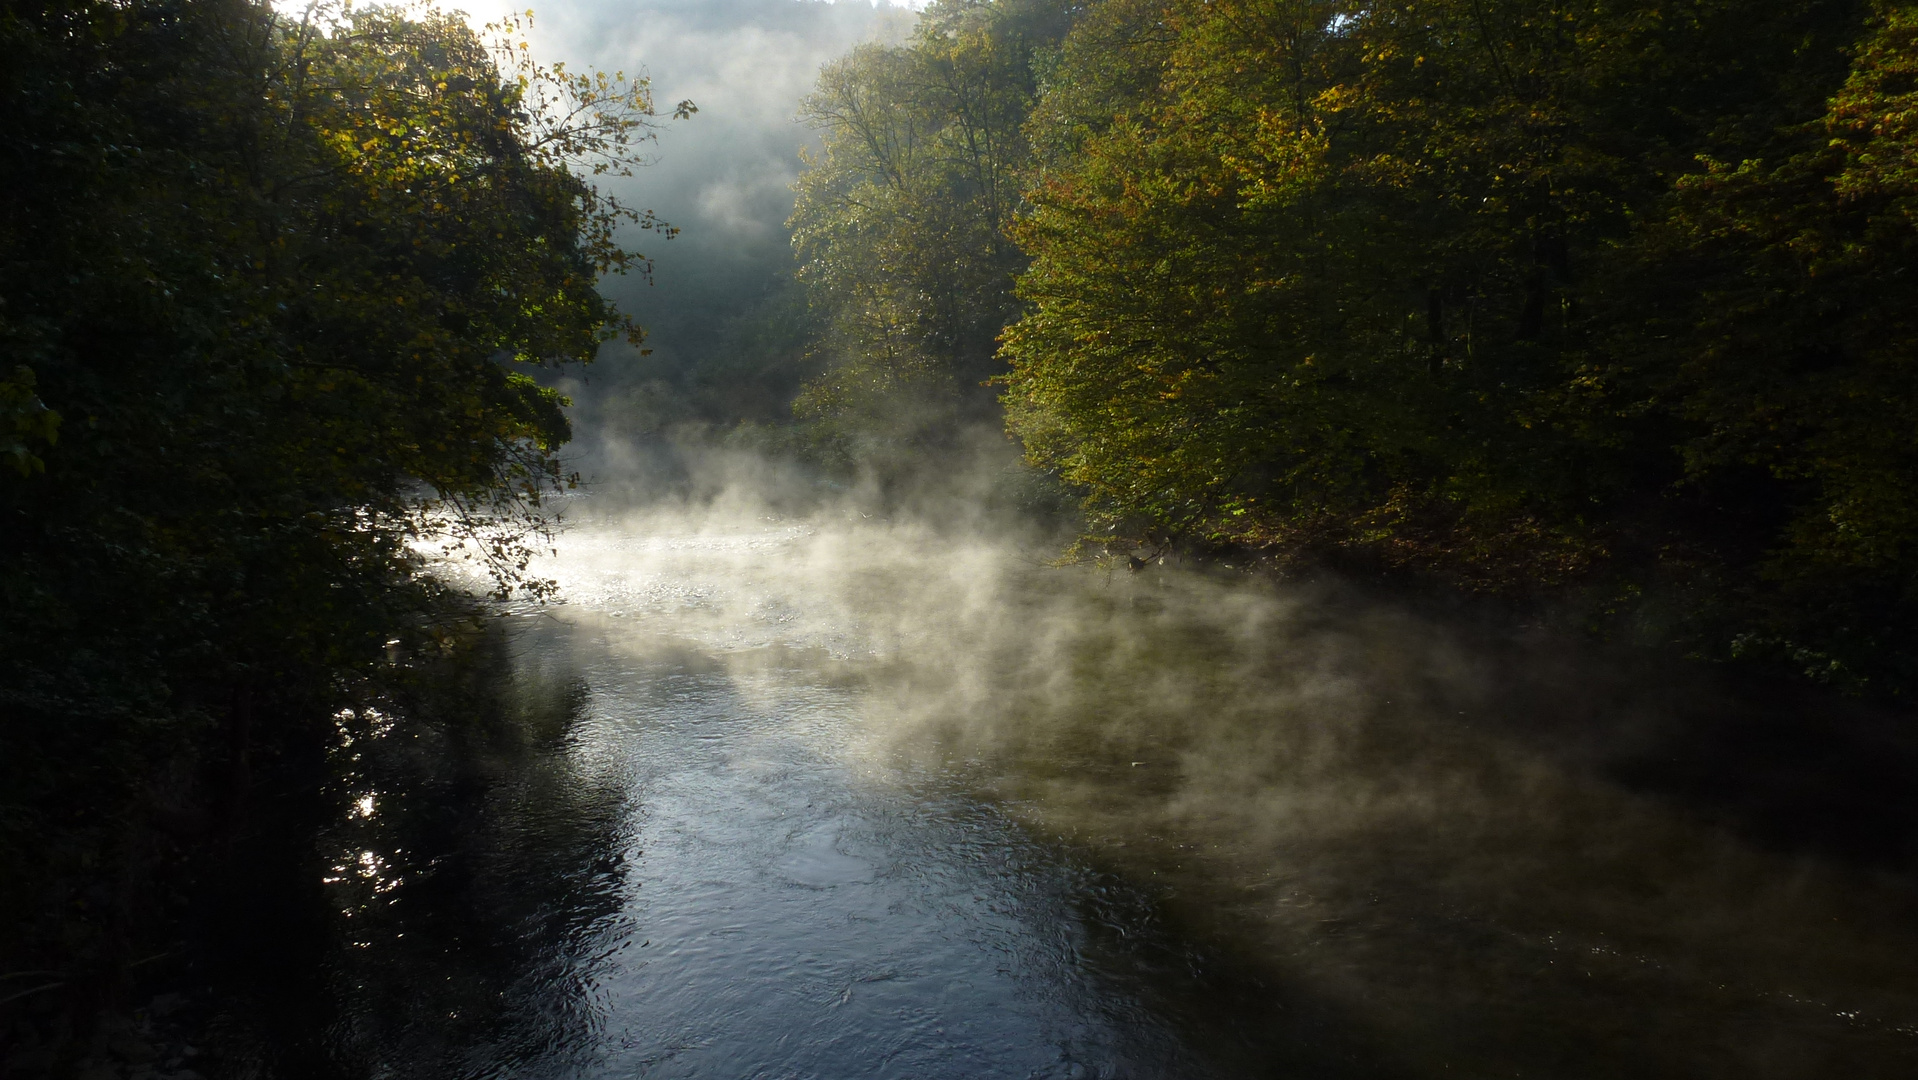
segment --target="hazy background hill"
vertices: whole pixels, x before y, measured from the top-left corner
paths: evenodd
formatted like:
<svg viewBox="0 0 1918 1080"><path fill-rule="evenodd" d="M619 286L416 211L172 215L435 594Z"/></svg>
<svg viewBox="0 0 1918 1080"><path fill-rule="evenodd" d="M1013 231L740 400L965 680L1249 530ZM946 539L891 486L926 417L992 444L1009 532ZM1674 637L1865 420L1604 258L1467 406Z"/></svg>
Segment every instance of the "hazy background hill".
<svg viewBox="0 0 1918 1080"><path fill-rule="evenodd" d="M688 121L661 120L651 166L602 185L628 205L651 210L681 231L671 238L634 231L627 243L654 261L651 283L636 276L606 281L603 290L647 328L649 356L617 342L607 347L590 370L567 377L577 435L569 453L590 479L623 482L678 473L674 454L661 455L666 434L727 430L741 420L783 420L806 373L807 309L792 281L793 259L787 228L802 146L817 140L796 114L824 64L863 40L903 41L918 16L910 7L854 0L829 3L812 0L573 0L537 6L530 40L534 55L572 67L649 72L662 113L684 98L696 102L700 112ZM473 23L491 22L516 5L465 4Z"/></svg>

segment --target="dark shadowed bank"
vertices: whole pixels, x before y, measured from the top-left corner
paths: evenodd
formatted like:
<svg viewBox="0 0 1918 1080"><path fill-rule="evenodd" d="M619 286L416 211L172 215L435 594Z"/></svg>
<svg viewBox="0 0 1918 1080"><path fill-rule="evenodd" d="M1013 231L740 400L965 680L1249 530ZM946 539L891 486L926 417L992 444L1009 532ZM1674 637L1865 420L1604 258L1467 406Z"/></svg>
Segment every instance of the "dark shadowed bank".
<svg viewBox="0 0 1918 1080"><path fill-rule="evenodd" d="M179 917L199 885L247 865L240 852L274 831L272 801L333 736L335 710L388 683L396 657L454 649L473 600L421 573L425 550L456 548L513 587L539 529L540 495L566 483L554 451L570 434L562 397L525 373L590 360L604 339L638 333L596 289L601 275L646 267L613 240L616 227L653 222L602 197L584 177L628 168L654 116L647 84L541 68L515 43L429 9L315 7L295 18L246 1L8 4L0 16L4 210L0 208L0 560L4 560L0 756L0 1024L26 1057L8 1068L69 1073L115 1037L96 1023L190 955Z"/></svg>

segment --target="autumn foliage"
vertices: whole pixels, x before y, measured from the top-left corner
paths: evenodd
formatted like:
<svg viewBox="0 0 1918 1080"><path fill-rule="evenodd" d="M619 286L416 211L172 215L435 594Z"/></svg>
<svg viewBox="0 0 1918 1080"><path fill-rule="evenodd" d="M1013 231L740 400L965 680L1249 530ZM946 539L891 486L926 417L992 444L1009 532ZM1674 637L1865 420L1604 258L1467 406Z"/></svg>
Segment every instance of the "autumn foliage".
<svg viewBox="0 0 1918 1080"><path fill-rule="evenodd" d="M1868 693L1907 694L1918 614L1918 396L1913 257L1918 8L1853 0L1555 3L1548 0L1108 0L1083 7L1009 2L937 4L911 44L863 49L829 72L817 100L868 105L819 111L829 151L801 183L800 244L805 270L835 295L931 297L981 318L1002 316L1003 406L1031 461L1083 494L1094 550L1184 551L1443 586L1582 621L1598 633L1711 658L1753 658ZM1018 205L983 202L984 180L926 185L941 144L1013 109L1025 118L968 177L1018 177ZM925 133L912 169L888 171L868 149L880 122ZM979 355L918 336L913 364L971 376ZM970 77L971 92L931 92L922 68ZM957 45L998 65L941 67ZM894 249L933 269L843 254ZM920 203L856 197L894 185ZM932 224L958 214L973 234Z"/></svg>

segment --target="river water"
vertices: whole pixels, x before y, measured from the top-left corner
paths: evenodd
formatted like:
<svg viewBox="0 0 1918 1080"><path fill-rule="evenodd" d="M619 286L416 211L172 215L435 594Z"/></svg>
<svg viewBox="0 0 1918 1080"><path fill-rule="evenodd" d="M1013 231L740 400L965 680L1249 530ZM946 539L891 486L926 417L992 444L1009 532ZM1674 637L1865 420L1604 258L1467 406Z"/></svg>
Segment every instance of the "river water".
<svg viewBox="0 0 1918 1080"><path fill-rule="evenodd" d="M499 618L485 707L429 724L375 703L340 714L331 819L300 864L328 932L307 953L274 961L310 972L300 1061L370 1077L1903 1077L1918 1075L1918 965L1905 737L1896 722L1853 708L1729 692L1695 675L1475 632L1319 590L1262 585L1222 570L1059 568L1016 546L844 512L785 519L754 509L621 514L583 505L541 571L560 582L560 603L511 605Z"/></svg>

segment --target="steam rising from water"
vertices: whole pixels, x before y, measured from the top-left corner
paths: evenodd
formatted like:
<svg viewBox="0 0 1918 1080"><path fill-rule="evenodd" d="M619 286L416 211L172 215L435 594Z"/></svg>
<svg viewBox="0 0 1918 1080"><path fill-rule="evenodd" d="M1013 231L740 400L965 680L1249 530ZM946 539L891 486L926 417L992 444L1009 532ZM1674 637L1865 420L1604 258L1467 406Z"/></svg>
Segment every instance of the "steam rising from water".
<svg viewBox="0 0 1918 1080"><path fill-rule="evenodd" d="M745 700L774 701L800 676L855 688L858 759L901 783L933 775L1004 808L1037 837L1061 839L1151 893L1177 931L1270 992L1263 1021L1363 1047L1377 1066L1408 1070L1546 1068L1556 1075L1801 1076L1844 1065L1860 1076L1909 1067L1918 1039L1910 881L1765 847L1666 786L1626 783L1634 763L1661 760L1685 715L1735 708L1689 677L1574 656L1558 645L1503 642L1322 589L1289 588L1168 565L1141 573L1045 565L1046 543L985 517L949 513L936 524L850 497L801 512L736 485L703 500L627 508L584 498L545 573L563 586L561 617L591 627L633 662L688 648L714 658Z"/></svg>
<svg viewBox="0 0 1918 1080"><path fill-rule="evenodd" d="M1070 914L1136 951L1151 936L1168 997L1152 1005L1234 1073L1263 1076L1296 1057L1355 1075L1918 1076L1918 984L1909 834L1891 834L1886 870L1862 869L1793 843L1792 821L1756 820L1723 792L1764 766L1760 803L1824 766L1747 753L1777 726L1700 678L1671 669L1593 658L1549 640L1511 641L1320 587L1288 587L1188 568L1049 567L1058 540L991 506L1012 466L998 434L981 435L987 466L956 470L916 498L867 489L825 494L802 470L748 455L674 449L590 421L604 387L567 384L583 405L587 471L630 487L572 501L556 555L532 569L561 583L563 604L514 608L526 620L562 620L605 651L592 690L655 720L672 704L638 699L682 684L631 673L696 667L707 725L745 746L760 723L815 755L724 767L853 774L928 805L958 799L970 839L945 851L985 860L993 813L1146 896L1148 911L1119 901ZM658 287L611 283L670 361L790 266L783 230L802 132L791 118L820 63L867 37L898 37L910 24L900 9L763 0L649 0L639 5L570 4L540 11L535 53L575 65L651 69L661 102L695 98L702 115L663 133L658 164L614 192L686 228L678 239L638 244L659 261ZM510 965L537 951L534 1011L577 1012L594 1039L614 1002L607 964L641 987L653 929L624 941L639 884L625 878L635 802L671 799L720 846L783 851L773 871L797 889L871 884L884 852L854 860L822 824L782 848L764 820L715 820L732 808L697 754L635 767L629 744L659 734L608 714L532 772L521 831L507 828L475 891L578 856L511 905ZM353 789L348 833L326 881L368 890L353 918L434 882L436 853L408 879L370 838L408 806L396 790ZM700 917L731 902L694 855L675 920L699 945L674 972L731 974ZM894 983L880 970L830 986L821 1010ZM517 931L588 897L550 942ZM1839 715L1826 741L1866 739L1873 718ZM792 801L809 808L839 775L812 787L782 780ZM687 1013L751 998L723 986ZM670 1068L675 1049L639 1063L654 1076ZM522 682L545 676L526 654ZM1823 831L1874 824L1857 815ZM955 873L953 897L977 884ZM1881 740L1910 760L1904 737Z"/></svg>

